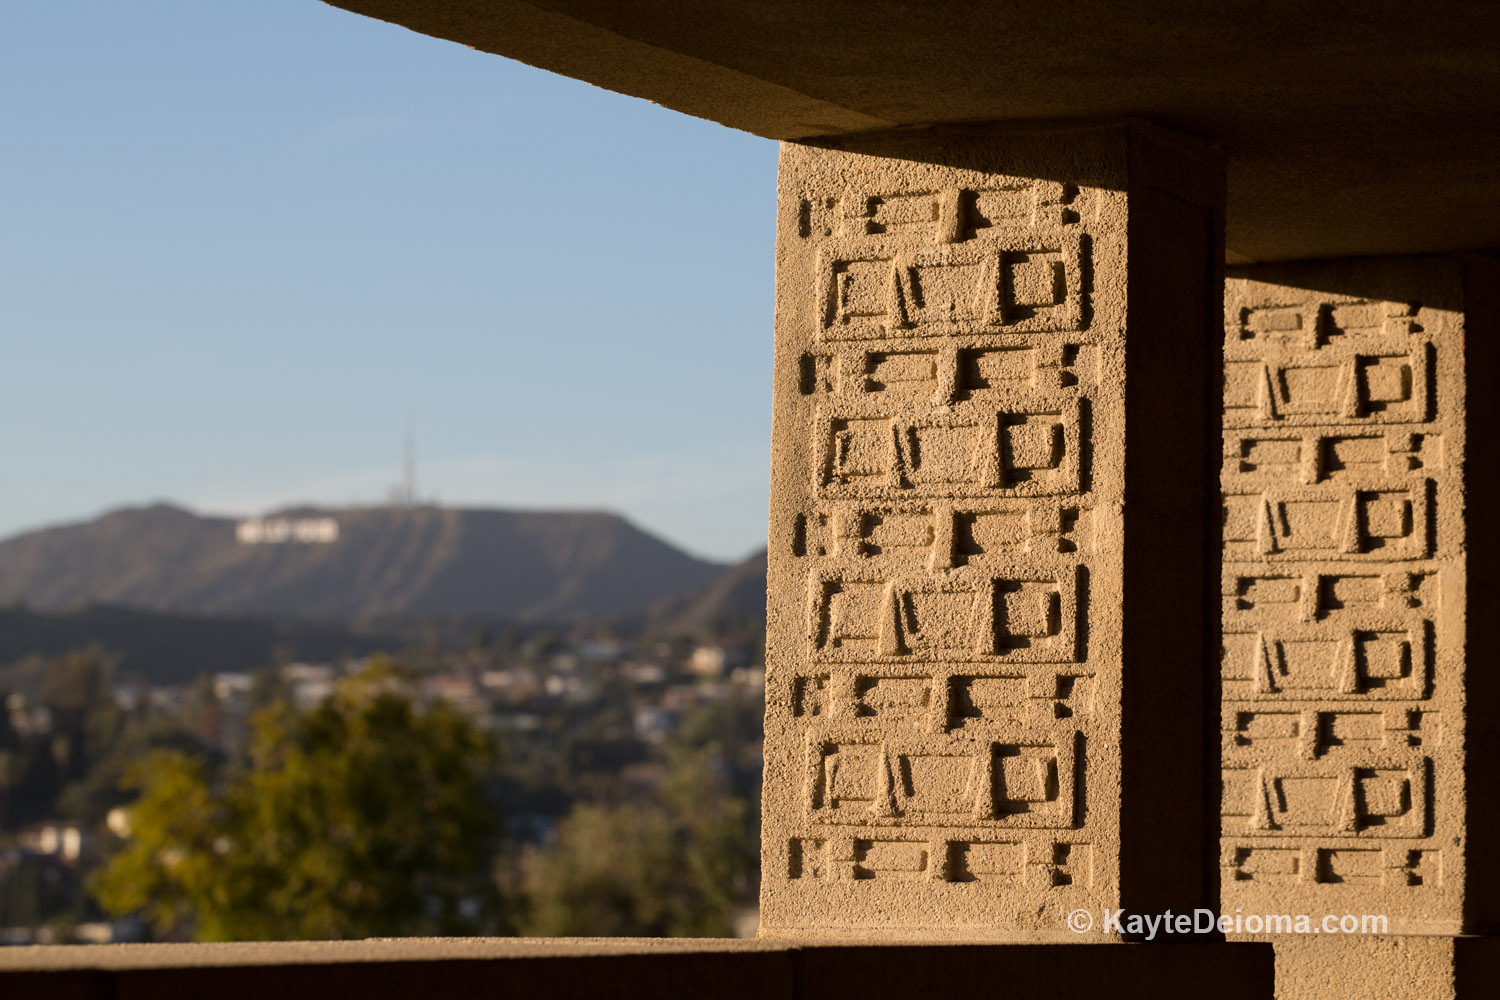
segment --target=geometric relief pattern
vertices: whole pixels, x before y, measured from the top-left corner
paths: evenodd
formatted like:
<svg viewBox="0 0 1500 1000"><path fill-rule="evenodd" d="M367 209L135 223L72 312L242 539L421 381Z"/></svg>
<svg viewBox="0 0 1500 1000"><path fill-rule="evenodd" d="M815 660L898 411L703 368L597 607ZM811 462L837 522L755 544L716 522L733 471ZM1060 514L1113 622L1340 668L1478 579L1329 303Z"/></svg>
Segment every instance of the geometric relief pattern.
<svg viewBox="0 0 1500 1000"><path fill-rule="evenodd" d="M1093 512L1085 438L1098 347L1088 331L1086 238L1072 204L1076 191L1056 182L998 178L990 185L914 191L868 191L802 202L797 235L808 244L814 320L798 368L812 478L788 543L805 575L803 636L789 704L802 753L802 819L786 853L789 879L857 883L917 880L971 894L998 888L1040 893L1090 882L1092 846L1081 777L1088 740L1101 738L1094 711L1094 672L1082 645Z"/></svg>
<svg viewBox="0 0 1500 1000"><path fill-rule="evenodd" d="M1437 391L1437 361L1458 344L1453 315L1412 303L1358 299L1233 278L1226 289L1223 578L1222 587L1222 862L1226 907L1253 904L1259 886L1289 909L1286 892L1307 891L1302 905L1354 903L1362 890L1397 922L1391 901L1412 898L1412 916L1430 915L1447 891L1445 869L1458 861L1455 818L1436 812L1434 782L1458 779L1457 742L1444 726L1455 722L1461 655L1441 616L1446 571L1461 551L1461 511L1438 509L1438 499L1457 470L1454 395Z"/></svg>

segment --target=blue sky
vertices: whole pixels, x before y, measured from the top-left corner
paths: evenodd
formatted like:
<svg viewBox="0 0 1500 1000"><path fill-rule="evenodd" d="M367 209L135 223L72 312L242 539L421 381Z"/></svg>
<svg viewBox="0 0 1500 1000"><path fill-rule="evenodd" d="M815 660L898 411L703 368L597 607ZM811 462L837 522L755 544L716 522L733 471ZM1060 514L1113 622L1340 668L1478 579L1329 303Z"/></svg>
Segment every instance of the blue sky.
<svg viewBox="0 0 1500 1000"><path fill-rule="evenodd" d="M612 509L699 554L734 559L764 545L767 492L776 144L512 62L304 0L229 3L182 0L0 2L0 421L0 534L92 516L105 509L166 498L206 512L255 513L293 502L378 502L397 478L405 420L416 425L421 493L449 504Z"/></svg>

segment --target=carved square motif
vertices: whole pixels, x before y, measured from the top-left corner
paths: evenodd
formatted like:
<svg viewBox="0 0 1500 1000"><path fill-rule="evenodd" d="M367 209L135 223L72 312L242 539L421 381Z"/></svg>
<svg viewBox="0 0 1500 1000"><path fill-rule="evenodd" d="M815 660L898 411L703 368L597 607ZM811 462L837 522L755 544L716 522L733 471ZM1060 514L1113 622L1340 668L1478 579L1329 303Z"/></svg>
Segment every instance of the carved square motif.
<svg viewBox="0 0 1500 1000"><path fill-rule="evenodd" d="M870 480L885 482L892 477L893 421L889 418L840 418L832 421L830 427L831 436L826 480L831 483L846 484Z"/></svg>
<svg viewBox="0 0 1500 1000"><path fill-rule="evenodd" d="M1319 559L1378 561L1421 559L1429 554L1426 479L1389 480L1389 488L1367 481L1365 490L1336 482L1304 487L1292 486L1257 491L1231 487L1225 490L1224 554L1229 560L1256 559L1274 562Z"/></svg>
<svg viewBox="0 0 1500 1000"><path fill-rule="evenodd" d="M1061 304L1067 300L1066 266L1062 253L1058 251L1007 255L1005 277L1009 287L1009 299L1018 312L1023 309L1032 311Z"/></svg>
<svg viewBox="0 0 1500 1000"><path fill-rule="evenodd" d="M897 604L895 650L919 656L959 655L976 652L993 643L986 631L982 603L986 595L984 582L976 580L967 585L942 581L913 581L892 592Z"/></svg>
<svg viewBox="0 0 1500 1000"><path fill-rule="evenodd" d="M875 580L832 578L822 581L817 589L814 628L814 640L819 648L832 654L873 655L880 651L882 637L886 630L884 621L887 608L887 588L883 582Z"/></svg>
<svg viewBox="0 0 1500 1000"><path fill-rule="evenodd" d="M1294 700L1306 699L1363 701L1416 700L1426 696L1430 678L1431 632L1427 622L1416 618L1406 630L1367 629L1316 622L1267 625L1260 631L1244 631L1227 621L1222 645L1223 697L1229 701Z"/></svg>
<svg viewBox="0 0 1500 1000"><path fill-rule="evenodd" d="M1409 633L1402 631L1389 632L1357 631L1355 637L1356 669L1365 687L1384 687L1387 683L1411 678L1413 674L1413 645Z"/></svg>
<svg viewBox="0 0 1500 1000"><path fill-rule="evenodd" d="M1358 794L1357 802L1360 816L1366 825L1381 825L1387 821L1407 814L1413 809L1411 776L1405 770L1387 769L1362 769L1357 772Z"/></svg>
<svg viewBox="0 0 1500 1000"><path fill-rule="evenodd" d="M1384 752L1368 748L1311 758L1237 745L1227 747L1224 761L1222 814L1237 836L1276 836L1289 834L1324 837L1389 838L1414 838L1424 836L1428 818L1426 796L1426 761L1409 751Z"/></svg>
<svg viewBox="0 0 1500 1000"><path fill-rule="evenodd" d="M1351 408L1352 372L1345 365L1308 363L1282 366L1275 370L1273 378L1274 403L1279 413L1286 415L1310 415L1322 417L1336 417Z"/></svg>
<svg viewBox="0 0 1500 1000"><path fill-rule="evenodd" d="M1061 414L1019 415L1016 419L1008 420L1004 429L1003 460L1010 480L1017 482L1029 478L1034 471L1055 469L1061 461L1064 443Z"/></svg>
<svg viewBox="0 0 1500 1000"><path fill-rule="evenodd" d="M1042 639L1058 635L1061 630L1061 596L1056 584L1049 581L1000 581L996 587L996 601L995 624L1000 643L1007 647L1022 648L1030 645L1031 640Z"/></svg>
<svg viewBox="0 0 1500 1000"><path fill-rule="evenodd" d="M975 783L983 780L983 763L973 756L947 753L907 753L897 755L893 799L894 807L901 815L930 820L936 817L968 818L984 807L979 801L982 792Z"/></svg>
<svg viewBox="0 0 1500 1000"><path fill-rule="evenodd" d="M1365 492L1360 494L1361 533L1367 546L1374 548L1382 547L1389 541L1407 538L1412 534L1414 523L1413 499L1409 491L1390 491L1386 492Z"/></svg>
<svg viewBox="0 0 1500 1000"><path fill-rule="evenodd" d="M979 421L968 423L946 420L919 420L908 425L902 455L904 459L904 480L913 487L971 484L993 481L992 430Z"/></svg>
<svg viewBox="0 0 1500 1000"><path fill-rule="evenodd" d="M1076 660L1077 565L1066 562L1046 571L1038 567L1008 570L1013 575L1001 576L967 567L939 576L887 576L874 567L859 571L814 570L809 583L808 632L814 658L820 661L841 662L926 661L962 658L1036 662L1070 662Z"/></svg>
<svg viewBox="0 0 1500 1000"><path fill-rule="evenodd" d="M895 416L879 398L842 406L816 419L812 452L817 455L816 488L824 499L995 496L1037 496L1073 493L1079 490L1081 451L1080 405L1078 399L1036 396L1008 401L1003 408L977 401L958 404L937 415Z"/></svg>
<svg viewBox="0 0 1500 1000"><path fill-rule="evenodd" d="M922 254L897 265L897 291L898 313L904 327L921 327L969 325L988 326L1000 323L1002 264L999 254L948 253Z"/></svg>
<svg viewBox="0 0 1500 1000"><path fill-rule="evenodd" d="M829 315L827 325L861 328L870 323L885 324L892 310L892 284L896 279L894 257L856 258L835 261L830 264Z"/></svg>
<svg viewBox="0 0 1500 1000"><path fill-rule="evenodd" d="M1333 424L1391 424L1423 422L1428 418L1427 346L1418 340L1396 352L1361 351L1341 346L1287 356L1276 354L1256 357L1243 345L1231 351L1225 365L1225 423L1226 427Z"/></svg>
<svg viewBox="0 0 1500 1000"><path fill-rule="evenodd" d="M1359 365L1362 409L1366 412L1383 412L1411 402L1414 397L1413 370L1409 358L1404 355L1391 356L1369 356L1360 358Z"/></svg>
<svg viewBox="0 0 1500 1000"><path fill-rule="evenodd" d="M811 819L822 824L873 826L916 824L944 827L991 827L1004 826L1066 828L1073 824L1076 730L1056 730L1051 742L1042 739L1005 742L971 738L960 734L915 736L872 732L858 725L831 726L809 735L806 804Z"/></svg>
<svg viewBox="0 0 1500 1000"><path fill-rule="evenodd" d="M863 813L870 813L874 806L880 776L876 771L887 766L879 744L851 742L830 744L822 748L813 802L815 809L833 812L854 810Z"/></svg>
<svg viewBox="0 0 1500 1000"><path fill-rule="evenodd" d="M1082 330L1084 319L1081 240L1078 234L1064 227L1049 235L1018 228L991 229L984 240L919 248L894 240L850 240L820 253L816 267L823 313L819 336L826 340L851 340L933 336L972 332Z"/></svg>
<svg viewBox="0 0 1500 1000"><path fill-rule="evenodd" d="M1340 775L1314 776L1286 776L1273 779L1271 788L1273 820L1276 826L1284 830L1315 829L1320 830L1335 829L1347 822L1347 818L1341 815L1341 796L1347 779Z"/></svg>
<svg viewBox="0 0 1500 1000"><path fill-rule="evenodd" d="M1028 812L1056 801L1059 793L1056 751L1049 747L1006 746L1001 748L997 756L995 797L997 810L1009 814Z"/></svg>

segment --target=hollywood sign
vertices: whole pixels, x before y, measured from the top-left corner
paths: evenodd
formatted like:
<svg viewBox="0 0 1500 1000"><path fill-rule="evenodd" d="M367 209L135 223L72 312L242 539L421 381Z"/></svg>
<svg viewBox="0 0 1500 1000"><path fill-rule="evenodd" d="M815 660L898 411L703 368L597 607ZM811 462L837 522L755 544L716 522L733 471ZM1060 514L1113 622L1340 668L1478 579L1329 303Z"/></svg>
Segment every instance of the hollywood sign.
<svg viewBox="0 0 1500 1000"><path fill-rule="evenodd" d="M239 522L236 528L236 540L242 544L265 544L298 543L318 544L335 542L339 534L338 522L333 517L318 518L290 518L252 519Z"/></svg>

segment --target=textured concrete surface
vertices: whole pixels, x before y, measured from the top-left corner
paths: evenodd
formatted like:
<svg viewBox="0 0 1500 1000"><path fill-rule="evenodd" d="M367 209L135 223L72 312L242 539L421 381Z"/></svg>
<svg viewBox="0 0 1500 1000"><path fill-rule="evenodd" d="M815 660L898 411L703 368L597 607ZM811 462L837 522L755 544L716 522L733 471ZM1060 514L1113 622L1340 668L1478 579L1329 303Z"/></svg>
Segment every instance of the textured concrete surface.
<svg viewBox="0 0 1500 1000"><path fill-rule="evenodd" d="M1287 939L1276 943L1276 1000L1487 1000L1500 995L1500 938L1412 936L1408 937Z"/></svg>
<svg viewBox="0 0 1500 1000"><path fill-rule="evenodd" d="M1352 7L1281 0L1238 0L1210 5L1115 2L974 4L952 0L874 4L861 0L701 0L693 4L606 0L331 0L335 5L513 58L771 138L785 139L946 122L1135 116L1221 145L1229 153L1229 251L1256 260L1493 248L1500 245L1500 63L1494 56L1500 5L1443 0L1413 6L1383 0Z"/></svg>
<svg viewBox="0 0 1500 1000"><path fill-rule="evenodd" d="M1495 558L1487 517L1495 489L1493 404L1487 382L1500 367L1494 297L1500 274L1490 261L1435 257L1327 261L1231 269L1226 287L1225 356L1222 797L1223 898L1226 912L1386 915L1391 938L1276 937L1280 997L1328 996L1338 982L1349 996L1452 997L1457 972L1453 938L1439 936L1494 929L1500 903L1492 861L1494 841L1495 682L1480 651L1494 634L1491 573L1467 574L1471 555Z"/></svg>
<svg viewBox="0 0 1500 1000"><path fill-rule="evenodd" d="M1225 905L1257 912L1387 913L1394 933L1458 933L1461 928L1466 857L1463 800L1465 581L1463 462L1465 453L1462 280L1457 260L1387 259L1233 269L1226 288L1223 629L1223 862Z"/></svg>
<svg viewBox="0 0 1500 1000"><path fill-rule="evenodd" d="M325 1000L330 997L444 997L671 998L709 996L731 1000L799 1000L803 997L905 1000L954 991L1004 995L1009 983L1028 983L1028 997L1087 1000L1098 997L1100 982L1113 982L1108 995L1126 1000L1212 995L1219 1000L1266 1000L1270 995L1274 961L1268 944L1233 944L945 946L807 946L712 939L404 939L349 942L83 946L0 949L0 995L9 1000L268 1000ZM1175 991L1183 981L1193 984L1189 992Z"/></svg>
<svg viewBox="0 0 1500 1000"><path fill-rule="evenodd" d="M1120 128L924 130L783 146L779 190L762 869L762 935L881 933L1068 940L1067 913L1125 906L1145 914L1208 904L1214 890L1202 661L1217 645L1215 606L1204 602L1217 580L1216 384L1221 286L1218 269L1222 172L1217 157L1153 129Z"/></svg>

